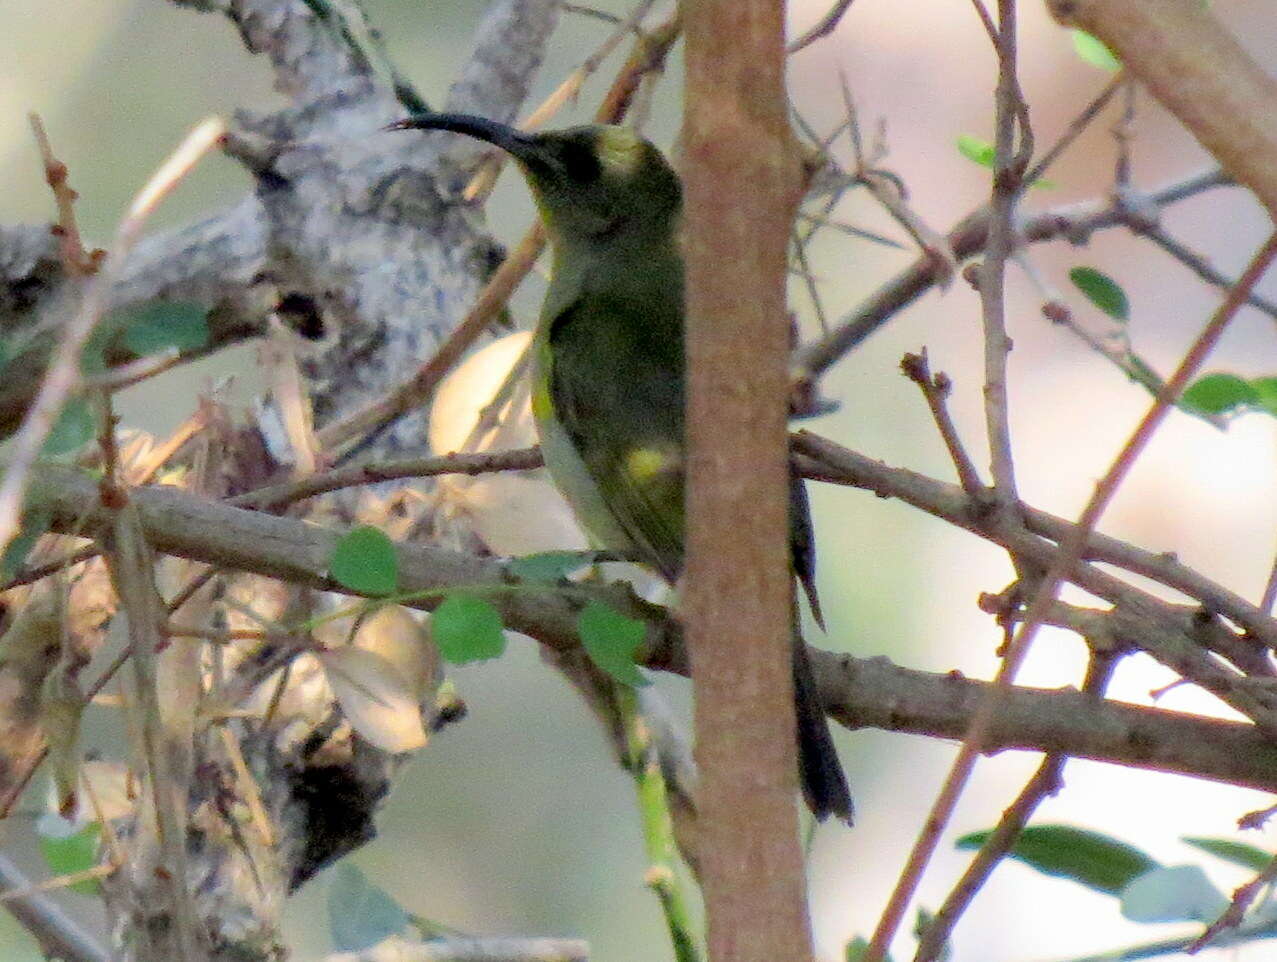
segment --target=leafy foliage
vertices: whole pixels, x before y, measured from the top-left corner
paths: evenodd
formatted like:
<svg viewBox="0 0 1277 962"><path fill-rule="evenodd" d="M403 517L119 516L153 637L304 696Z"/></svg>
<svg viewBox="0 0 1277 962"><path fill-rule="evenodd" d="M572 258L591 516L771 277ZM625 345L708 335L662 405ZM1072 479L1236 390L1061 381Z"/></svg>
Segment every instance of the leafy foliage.
<svg viewBox="0 0 1277 962"><path fill-rule="evenodd" d="M1072 29L1071 33L1074 51L1079 58L1090 65L1109 72L1116 72L1122 68L1121 62L1104 43L1092 35L1082 30Z"/></svg>
<svg viewBox="0 0 1277 962"><path fill-rule="evenodd" d="M98 864L98 853L101 834L101 823L93 822L82 826L52 814L40 818L37 823L38 840L39 848L51 874L56 877L80 873L93 868ZM99 884L95 879L77 882L68 887L73 891L88 895L98 895Z"/></svg>
<svg viewBox="0 0 1277 962"><path fill-rule="evenodd" d="M41 536L48 530L52 520L51 512L41 509L29 511L23 515L20 531L0 555L0 581L7 582L15 576L24 563L28 555Z"/></svg>
<svg viewBox="0 0 1277 962"><path fill-rule="evenodd" d="M430 621L433 640L445 660L457 664L494 658L504 653L506 643L501 615L488 601L458 591L450 595L433 613Z"/></svg>
<svg viewBox="0 0 1277 962"><path fill-rule="evenodd" d="M956 145L960 154L978 165L993 170L996 160L996 150L993 144L981 138L967 134L960 134L956 140ZM1045 178L1038 178L1028 186L1035 188L1053 188L1055 183Z"/></svg>
<svg viewBox="0 0 1277 962"><path fill-rule="evenodd" d="M95 435L96 423L92 410L86 398L81 397L72 399L64 406L43 445L42 454L52 457L76 452Z"/></svg>
<svg viewBox="0 0 1277 962"><path fill-rule="evenodd" d="M359 593L375 596L391 595L397 588L399 574L398 561L393 543L382 531L372 526L361 526L350 531L339 540L329 565L329 575L346 588Z"/></svg>
<svg viewBox="0 0 1277 962"><path fill-rule="evenodd" d="M562 551L546 551L511 559L508 565L509 572L522 580L543 583L556 583L565 579L574 572L589 564L589 559L581 552L564 550Z"/></svg>
<svg viewBox="0 0 1277 962"><path fill-rule="evenodd" d="M1043 825L1026 827L1012 847L1010 856L1047 875L1067 878L1092 889L1112 895L1119 895L1132 880L1160 866L1156 861L1135 847L1099 832L1065 825ZM987 830L962 836L955 844L960 849L975 849L983 845L991 833Z"/></svg>
<svg viewBox="0 0 1277 962"><path fill-rule="evenodd" d="M185 352L197 350L207 345L210 338L206 310L201 304L190 302L155 302L130 312L123 330L123 344L136 355L143 356L171 349Z"/></svg>
<svg viewBox="0 0 1277 962"><path fill-rule="evenodd" d="M619 682L634 687L648 684L649 680L640 672L635 663L635 656L645 637L646 629L642 622L629 618L598 602L591 601L582 611L578 619L578 630L583 646L593 662Z"/></svg>
<svg viewBox="0 0 1277 962"><path fill-rule="evenodd" d="M1257 872L1265 869L1274 858L1274 853L1248 844L1230 839L1199 837L1190 837L1180 839L1185 843L1215 856L1223 860Z"/></svg>
<svg viewBox="0 0 1277 962"><path fill-rule="evenodd" d="M1256 380L1263 383L1262 389L1252 382L1227 372L1213 372L1198 379L1185 390L1180 402L1181 406L1191 411L1214 415L1239 414L1251 410L1266 411L1277 416L1277 409L1272 403L1275 399L1271 397L1274 378L1261 378Z"/></svg>
<svg viewBox="0 0 1277 962"><path fill-rule="evenodd" d="M1113 319L1123 322L1129 321L1130 314L1128 298L1121 286L1111 277L1095 268L1083 266L1071 268L1069 275L1072 282L1088 299L1095 306Z"/></svg>

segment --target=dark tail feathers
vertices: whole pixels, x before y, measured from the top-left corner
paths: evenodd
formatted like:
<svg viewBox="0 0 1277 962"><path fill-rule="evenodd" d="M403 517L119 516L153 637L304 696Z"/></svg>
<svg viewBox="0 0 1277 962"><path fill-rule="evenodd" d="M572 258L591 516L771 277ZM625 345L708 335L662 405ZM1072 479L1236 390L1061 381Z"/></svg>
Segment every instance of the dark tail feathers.
<svg viewBox="0 0 1277 962"><path fill-rule="evenodd" d="M804 642L797 635L794 641L793 666L800 777L803 794L810 809L819 821L832 814L848 825L853 823L854 809L848 785L833 743Z"/></svg>

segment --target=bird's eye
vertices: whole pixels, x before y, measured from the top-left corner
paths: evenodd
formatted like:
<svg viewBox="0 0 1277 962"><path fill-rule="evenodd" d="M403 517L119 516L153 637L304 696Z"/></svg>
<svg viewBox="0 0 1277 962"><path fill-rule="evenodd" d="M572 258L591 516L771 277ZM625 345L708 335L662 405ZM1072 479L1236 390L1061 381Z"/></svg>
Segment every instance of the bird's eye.
<svg viewBox="0 0 1277 962"><path fill-rule="evenodd" d="M569 142L564 148L561 157L565 173L575 183L592 183L601 176L601 165L597 154L592 145L579 142Z"/></svg>

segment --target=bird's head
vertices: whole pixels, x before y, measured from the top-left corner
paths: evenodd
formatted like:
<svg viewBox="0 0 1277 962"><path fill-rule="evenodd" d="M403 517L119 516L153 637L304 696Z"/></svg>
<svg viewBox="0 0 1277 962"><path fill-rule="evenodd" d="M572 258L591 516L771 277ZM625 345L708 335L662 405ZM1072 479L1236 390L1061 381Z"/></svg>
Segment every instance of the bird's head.
<svg viewBox="0 0 1277 962"><path fill-rule="evenodd" d="M531 133L473 115L444 113L420 113L390 125L389 129L445 130L466 135L488 142L512 155L521 168L533 192L552 239L565 242L618 238L629 233L670 233L682 202L678 177L656 147L627 128L604 125L583 126L555 131Z"/></svg>

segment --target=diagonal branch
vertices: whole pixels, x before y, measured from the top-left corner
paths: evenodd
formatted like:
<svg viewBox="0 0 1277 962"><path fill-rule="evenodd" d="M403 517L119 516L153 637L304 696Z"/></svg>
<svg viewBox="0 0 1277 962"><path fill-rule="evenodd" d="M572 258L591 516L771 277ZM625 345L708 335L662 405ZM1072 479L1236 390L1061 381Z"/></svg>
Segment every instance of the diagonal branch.
<svg viewBox="0 0 1277 962"><path fill-rule="evenodd" d="M1049 690L1014 687L1005 695L983 748L989 753L1010 749L1061 752L1079 757L1277 791L1277 744L1254 725L1097 700L1069 689ZM327 577L327 566L341 533L304 522L220 505L170 488L143 487L131 491L146 538L158 551L328 590L343 590ZM936 674L901 668L882 658L862 659L811 649L820 688L831 716L848 727L869 727L956 739L961 739L989 684L948 673ZM562 591L494 593L493 597L508 626L557 651L576 650L576 618L581 597L595 598L649 624L646 664L655 669L687 673L680 632L661 609L635 600L622 586L580 586L568 598ZM437 591L404 602L428 610L450 587L509 586L507 568L502 562L420 545L400 545L398 551L404 588L414 592ZM90 476L63 467L41 466L34 489L54 511L54 524L61 530L96 535L110 522L110 514L97 504L97 485ZM858 485L926 507L941 516L959 520L967 516L961 489L865 459L878 473L859 477ZM1160 623L1132 616L1127 623L1129 630L1163 631ZM1018 551L1043 542L1024 534L1005 540Z"/></svg>

